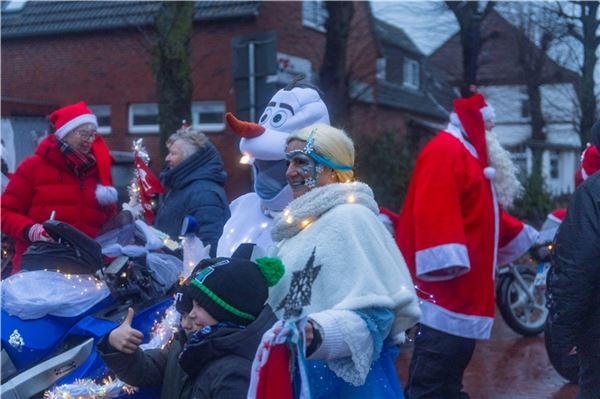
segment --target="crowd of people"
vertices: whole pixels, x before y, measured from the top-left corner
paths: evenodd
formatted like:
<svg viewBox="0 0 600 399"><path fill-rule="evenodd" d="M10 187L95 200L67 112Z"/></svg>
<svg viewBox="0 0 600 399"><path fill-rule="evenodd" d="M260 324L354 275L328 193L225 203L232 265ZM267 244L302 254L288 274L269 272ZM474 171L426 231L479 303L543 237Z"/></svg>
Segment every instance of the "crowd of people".
<svg viewBox="0 0 600 399"><path fill-rule="evenodd" d="M295 82L277 92L257 123L240 121L228 113L229 128L242 137L240 150L253 158L254 190L229 204L224 189L227 175L218 151L204 134L186 126L169 136L166 166L159 177L166 191L161 197L153 226L176 239L180 234L183 219L190 216L197 222L193 232L210 248L210 257L201 261L177 290L174 303L181 316L180 329L164 349L140 350L145 335L131 326L133 308L120 325L98 342L97 351L120 379L134 386L161 386L161 398L293 398L467 398L461 381L479 340L489 339L494 319L494 269L521 256L535 242L537 231L506 213L521 189L509 156L493 133L494 111L476 91L455 101L448 126L428 142L419 154L405 200L391 235L379 218L379 207L369 186L354 179L355 147L348 133L330 125L327 109L315 87ZM19 258L30 244L38 240L51 240L42 224L50 218L66 222L93 237L117 211L116 194L110 175L111 159L94 115L82 101L59 109L49 116L54 130L14 172L2 196L2 231L15 239L16 251L13 273L20 272ZM591 175L587 160L578 178L585 181L578 187L556 240L555 263L551 276L551 316L565 349L576 346L581 360L581 396L587 398L599 397L600 263L600 174ZM407 380L402 387L395 366L399 344L405 342L407 330L415 328L417 332ZM589 158L600 149L600 123L596 123L587 153Z"/></svg>

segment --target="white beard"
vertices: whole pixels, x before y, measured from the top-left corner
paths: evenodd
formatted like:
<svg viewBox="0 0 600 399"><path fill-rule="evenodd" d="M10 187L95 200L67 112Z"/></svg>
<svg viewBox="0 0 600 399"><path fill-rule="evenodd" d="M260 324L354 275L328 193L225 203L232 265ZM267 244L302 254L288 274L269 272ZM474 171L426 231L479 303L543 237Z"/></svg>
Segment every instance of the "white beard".
<svg viewBox="0 0 600 399"><path fill-rule="evenodd" d="M512 160L509 152L503 148L495 134L491 131L486 131L486 141L489 163L496 171L494 179L492 180L495 188L498 201L503 208L510 208L514 200L522 194L523 188L517 177L517 168Z"/></svg>

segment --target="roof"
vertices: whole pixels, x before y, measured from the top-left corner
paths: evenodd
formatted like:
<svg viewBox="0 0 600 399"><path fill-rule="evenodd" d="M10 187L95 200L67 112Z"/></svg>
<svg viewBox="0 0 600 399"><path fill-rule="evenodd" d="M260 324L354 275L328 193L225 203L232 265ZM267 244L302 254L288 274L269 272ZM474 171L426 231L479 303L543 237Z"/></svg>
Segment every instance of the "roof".
<svg viewBox="0 0 600 399"><path fill-rule="evenodd" d="M395 45L418 56L422 57L423 53L419 49L406 33L399 27L392 25L377 18L373 17L374 25L374 30L380 46L384 43Z"/></svg>
<svg viewBox="0 0 600 399"><path fill-rule="evenodd" d="M382 105L407 110L415 113L432 116L444 119L448 117L448 112L441 106L437 102L429 92L425 90L421 91L417 91L405 88L400 85L384 81L377 81L377 102Z"/></svg>
<svg viewBox="0 0 600 399"><path fill-rule="evenodd" d="M479 59L479 66L477 74L478 83L483 86L492 85L508 85L523 84L526 78L523 71L519 66L518 53L514 40L524 38L525 34L516 26L512 24L496 11L492 11L483 21L482 30L485 36L493 32L493 37L484 43ZM462 51L459 33L456 33L429 56L430 63L443 72L451 84L458 85L462 82ZM543 71L542 83L563 83L576 81L576 73L559 65L551 58L546 56ZM530 42L531 52L537 52L541 51L534 43Z"/></svg>
<svg viewBox="0 0 600 399"><path fill-rule="evenodd" d="M162 2L142 1L30 1L26 2L23 8L15 11L5 11L11 2L2 1L1 30L3 39L68 33L93 31L141 26L153 24ZM253 17L258 15L259 1L195 1L194 21L247 17Z"/></svg>

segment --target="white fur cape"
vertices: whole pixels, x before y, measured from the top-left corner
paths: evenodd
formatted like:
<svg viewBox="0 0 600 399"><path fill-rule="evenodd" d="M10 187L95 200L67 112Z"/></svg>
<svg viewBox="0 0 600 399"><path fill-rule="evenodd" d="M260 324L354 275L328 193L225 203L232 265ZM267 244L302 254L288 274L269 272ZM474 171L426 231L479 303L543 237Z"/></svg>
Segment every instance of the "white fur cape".
<svg viewBox="0 0 600 399"><path fill-rule="evenodd" d="M329 184L312 190L291 202L283 213L276 217L272 232L273 240L280 241L278 254L286 268L285 275L276 286L271 289L268 302L280 317L284 311L278 307L289 291L293 273L302 271L314 250L315 256L314 266L322 266L313 284L309 304L304 308L303 315L331 309L342 310L356 310L371 307L382 307L394 310L396 317L391 333L396 342L404 341L404 331L419 321L420 312L414 286L404 260L393 238L377 217L378 208L370 188L361 182Z"/></svg>

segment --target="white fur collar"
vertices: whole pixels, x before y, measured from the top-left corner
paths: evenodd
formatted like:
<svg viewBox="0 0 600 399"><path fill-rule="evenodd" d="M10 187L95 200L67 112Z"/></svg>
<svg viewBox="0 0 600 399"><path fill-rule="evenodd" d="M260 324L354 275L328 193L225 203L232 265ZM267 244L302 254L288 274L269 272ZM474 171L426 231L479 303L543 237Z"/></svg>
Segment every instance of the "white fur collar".
<svg viewBox="0 0 600 399"><path fill-rule="evenodd" d="M277 242L295 235L330 209L338 205L348 203L353 203L362 205L368 208L376 215L379 213L378 206L374 199L373 192L369 186L360 182L354 182L350 183L335 183L316 188L306 193L300 197L292 201L283 212L275 217L274 224L271 232L273 240Z"/></svg>

